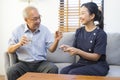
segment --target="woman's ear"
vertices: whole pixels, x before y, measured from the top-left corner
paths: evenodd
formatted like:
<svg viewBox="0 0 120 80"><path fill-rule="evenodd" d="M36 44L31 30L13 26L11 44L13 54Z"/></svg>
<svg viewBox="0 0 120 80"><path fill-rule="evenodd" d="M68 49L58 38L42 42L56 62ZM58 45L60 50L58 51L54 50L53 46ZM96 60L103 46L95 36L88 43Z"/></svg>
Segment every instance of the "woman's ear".
<svg viewBox="0 0 120 80"><path fill-rule="evenodd" d="M92 21L95 17L95 14L91 14L90 17Z"/></svg>

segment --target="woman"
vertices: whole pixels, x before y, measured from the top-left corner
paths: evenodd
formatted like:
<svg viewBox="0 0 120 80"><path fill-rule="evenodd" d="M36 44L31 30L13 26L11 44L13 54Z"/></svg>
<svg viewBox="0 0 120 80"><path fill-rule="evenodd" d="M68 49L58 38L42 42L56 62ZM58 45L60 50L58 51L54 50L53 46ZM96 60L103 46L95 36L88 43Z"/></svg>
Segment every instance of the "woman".
<svg viewBox="0 0 120 80"><path fill-rule="evenodd" d="M80 20L81 22L84 26L76 30L75 38L74 42L73 47L71 47L67 45L61 45L61 47L64 51L69 53L73 55L79 55L80 57L79 61L78 62L66 67L62 69L60 73L63 74L67 74L84 75L89 75L104 76L108 73L109 67L106 61L106 50L107 40L107 36L105 32L103 30L103 16L101 12L96 4L92 2L87 2L89 3L84 3L81 7L81 11ZM99 24L95 25L94 21L95 23L96 20L98 23Z"/></svg>

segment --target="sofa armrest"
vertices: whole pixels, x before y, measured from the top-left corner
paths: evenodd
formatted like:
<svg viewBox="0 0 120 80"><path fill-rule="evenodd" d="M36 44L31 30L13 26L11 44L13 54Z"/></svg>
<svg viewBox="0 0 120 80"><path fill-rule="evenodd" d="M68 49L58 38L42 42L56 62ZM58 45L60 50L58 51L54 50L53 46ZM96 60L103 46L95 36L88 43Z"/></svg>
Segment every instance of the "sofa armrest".
<svg viewBox="0 0 120 80"><path fill-rule="evenodd" d="M4 55L5 59L4 57L5 61L5 69L6 69L14 64L18 62L18 61L16 53L10 54L7 52L6 51Z"/></svg>
<svg viewBox="0 0 120 80"><path fill-rule="evenodd" d="M4 62L5 68L5 72L7 69L10 65L10 61L9 56L7 52L4 53L4 57L5 63Z"/></svg>

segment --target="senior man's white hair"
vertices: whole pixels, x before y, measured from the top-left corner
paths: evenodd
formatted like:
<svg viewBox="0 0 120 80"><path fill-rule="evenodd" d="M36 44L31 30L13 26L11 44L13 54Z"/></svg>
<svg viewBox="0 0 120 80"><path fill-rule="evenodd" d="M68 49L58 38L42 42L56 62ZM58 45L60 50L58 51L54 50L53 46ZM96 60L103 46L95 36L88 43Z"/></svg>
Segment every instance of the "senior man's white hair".
<svg viewBox="0 0 120 80"><path fill-rule="evenodd" d="M29 11L33 9L37 10L37 8L33 6L27 6L23 11L23 16L24 18L28 18Z"/></svg>

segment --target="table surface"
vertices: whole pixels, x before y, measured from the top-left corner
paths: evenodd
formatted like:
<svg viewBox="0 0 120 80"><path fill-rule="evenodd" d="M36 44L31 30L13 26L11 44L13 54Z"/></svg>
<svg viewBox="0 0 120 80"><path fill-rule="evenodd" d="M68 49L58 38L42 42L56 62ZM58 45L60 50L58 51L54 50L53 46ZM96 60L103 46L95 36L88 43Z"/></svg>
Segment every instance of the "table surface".
<svg viewBox="0 0 120 80"><path fill-rule="evenodd" d="M120 80L120 77L110 77L96 76L90 76L76 75L70 75L60 74L56 74L42 73L38 73L28 72L16 80Z"/></svg>
<svg viewBox="0 0 120 80"><path fill-rule="evenodd" d="M5 76L1 75L0 76L0 80L5 80Z"/></svg>

